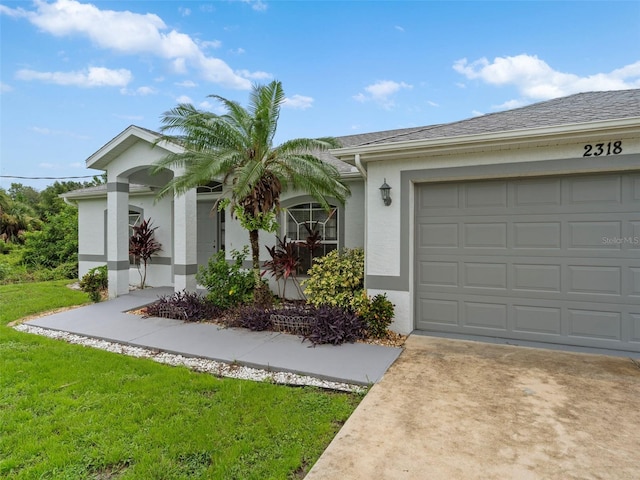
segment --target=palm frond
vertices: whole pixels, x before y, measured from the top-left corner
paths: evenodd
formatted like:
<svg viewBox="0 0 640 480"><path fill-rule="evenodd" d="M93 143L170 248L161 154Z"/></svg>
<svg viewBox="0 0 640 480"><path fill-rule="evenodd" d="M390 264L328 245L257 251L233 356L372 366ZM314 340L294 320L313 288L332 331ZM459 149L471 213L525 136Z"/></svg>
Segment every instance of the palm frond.
<svg viewBox="0 0 640 480"><path fill-rule="evenodd" d="M168 154L154 166L154 172L170 169L179 173L161 190L160 195L172 193L179 194L215 179L228 187L225 193L231 200L231 208L242 207L249 215L279 209L279 199L282 192L291 187L307 192L328 209L328 198L335 199L343 203L350 192L334 166L319 159L316 154L341 145L331 137L312 139L301 138L290 140L274 148L272 143L276 132L281 109L285 96L280 82L274 81L265 86L254 85L250 97L249 106L246 110L237 102L215 95L208 96L219 101L226 111L223 116L200 110L190 104L181 104L163 114L160 141L168 141L182 146L183 152Z"/></svg>

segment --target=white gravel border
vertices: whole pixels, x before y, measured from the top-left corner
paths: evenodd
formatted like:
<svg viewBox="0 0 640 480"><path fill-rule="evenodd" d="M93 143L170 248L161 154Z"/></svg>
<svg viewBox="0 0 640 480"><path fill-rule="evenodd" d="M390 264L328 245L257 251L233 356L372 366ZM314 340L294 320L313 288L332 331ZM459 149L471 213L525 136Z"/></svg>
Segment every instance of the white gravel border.
<svg viewBox="0 0 640 480"><path fill-rule="evenodd" d="M18 331L34 334L102 350L134 357L151 359L159 363L175 366L183 366L198 372L208 373L216 376L295 386L312 386L326 389L356 393L364 393L367 389L363 386L325 380L314 377L285 372L270 371L221 362L203 358L184 356L146 348L127 345L78 335L67 332L21 324L12 328Z"/></svg>

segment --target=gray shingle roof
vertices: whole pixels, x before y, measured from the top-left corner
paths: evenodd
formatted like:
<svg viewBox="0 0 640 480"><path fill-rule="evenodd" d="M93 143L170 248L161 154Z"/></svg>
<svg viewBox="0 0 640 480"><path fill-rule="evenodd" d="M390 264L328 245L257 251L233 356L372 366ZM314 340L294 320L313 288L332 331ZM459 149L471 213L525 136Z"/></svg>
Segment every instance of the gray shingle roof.
<svg viewBox="0 0 640 480"><path fill-rule="evenodd" d="M493 113L451 123L360 135L338 137L345 147L391 143L401 141L435 139L466 135L481 134L540 127L547 127L635 117L640 117L640 89L580 93L501 112Z"/></svg>

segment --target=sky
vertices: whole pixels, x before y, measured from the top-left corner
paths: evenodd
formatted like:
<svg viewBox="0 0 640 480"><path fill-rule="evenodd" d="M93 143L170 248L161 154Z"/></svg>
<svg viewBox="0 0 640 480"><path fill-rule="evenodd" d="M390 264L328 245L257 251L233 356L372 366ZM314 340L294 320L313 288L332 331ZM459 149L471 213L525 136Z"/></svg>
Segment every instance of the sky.
<svg viewBox="0 0 640 480"><path fill-rule="evenodd" d="M338 136L451 122L586 91L640 88L640 1L282 1L276 0L174 1L0 0L0 176L30 177L34 179L0 178L0 187L7 189L14 182L42 189L56 180L102 173L85 167L85 160L131 124L157 131L163 113L180 103L190 103L200 108L223 114L219 103L208 95L218 95L247 105L252 85L281 80L286 96L280 117L276 143L299 137Z"/></svg>

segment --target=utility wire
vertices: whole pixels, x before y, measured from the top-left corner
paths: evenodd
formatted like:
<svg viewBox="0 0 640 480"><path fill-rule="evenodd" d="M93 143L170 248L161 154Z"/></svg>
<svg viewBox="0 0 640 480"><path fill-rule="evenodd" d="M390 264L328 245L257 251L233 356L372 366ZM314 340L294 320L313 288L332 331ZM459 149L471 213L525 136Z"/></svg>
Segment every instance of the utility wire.
<svg viewBox="0 0 640 480"><path fill-rule="evenodd" d="M55 180L74 179L89 178L93 178L101 175L99 174L96 175L80 176L54 177L32 177L20 176L4 175L0 175L0 178L25 179L30 180Z"/></svg>

